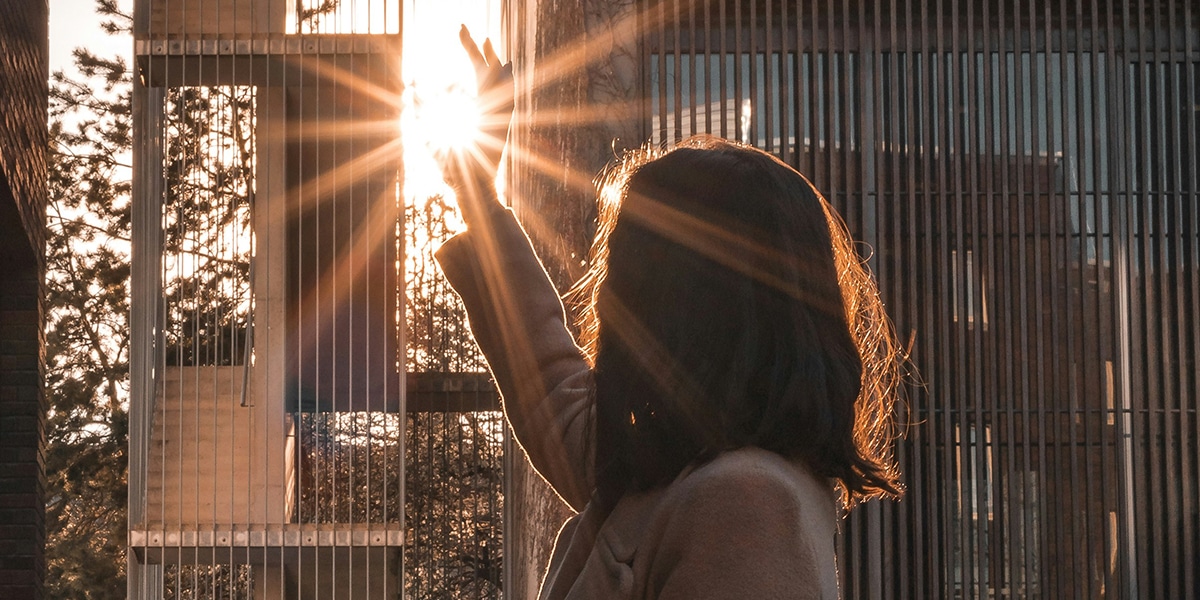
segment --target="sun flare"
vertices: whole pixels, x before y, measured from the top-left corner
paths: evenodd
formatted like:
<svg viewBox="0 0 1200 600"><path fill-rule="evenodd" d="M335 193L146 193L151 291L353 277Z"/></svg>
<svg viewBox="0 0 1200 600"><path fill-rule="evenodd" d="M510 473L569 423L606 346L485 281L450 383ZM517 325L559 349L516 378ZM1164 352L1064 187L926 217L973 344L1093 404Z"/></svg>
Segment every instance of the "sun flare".
<svg viewBox="0 0 1200 600"><path fill-rule="evenodd" d="M403 101L405 113L409 117L400 124L407 140L418 143L426 150L434 153L456 150L464 150L479 142L480 122L479 110L475 96L461 86L456 84L445 88L428 90L414 85L405 88Z"/></svg>
<svg viewBox="0 0 1200 600"><path fill-rule="evenodd" d="M409 0L403 64L404 90L401 99L400 127L404 150L404 198L410 202L434 195L452 196L450 189L444 183L434 155L446 151L470 151L481 143L480 112L476 97L475 73L459 41L459 29L464 23L479 41L489 37L495 43L500 43L499 0Z"/></svg>

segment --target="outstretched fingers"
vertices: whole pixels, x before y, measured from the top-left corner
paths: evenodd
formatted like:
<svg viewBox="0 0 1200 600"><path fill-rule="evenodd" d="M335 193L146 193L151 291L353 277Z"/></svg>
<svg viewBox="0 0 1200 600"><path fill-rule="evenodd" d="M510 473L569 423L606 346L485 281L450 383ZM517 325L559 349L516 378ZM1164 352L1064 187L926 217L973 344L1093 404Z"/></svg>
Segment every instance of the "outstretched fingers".
<svg viewBox="0 0 1200 600"><path fill-rule="evenodd" d="M459 33L460 41L470 60L475 70L478 81L483 81L487 76L489 64L494 65L498 64L498 60L495 56L495 52L491 48L490 40L485 40L483 53L480 50L479 45L475 42L466 26L462 25ZM491 57L485 57L485 51Z"/></svg>
<svg viewBox="0 0 1200 600"><path fill-rule="evenodd" d="M493 46L490 38L486 38L483 47L483 55L486 60L488 66L492 68L501 68L501 61Z"/></svg>

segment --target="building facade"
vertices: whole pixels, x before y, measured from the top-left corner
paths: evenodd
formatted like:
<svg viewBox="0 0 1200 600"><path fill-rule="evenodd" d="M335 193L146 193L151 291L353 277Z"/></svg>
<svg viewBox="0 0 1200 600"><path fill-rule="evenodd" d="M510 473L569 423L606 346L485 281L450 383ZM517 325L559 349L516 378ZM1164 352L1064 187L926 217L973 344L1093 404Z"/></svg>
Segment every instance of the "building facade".
<svg viewBox="0 0 1200 600"><path fill-rule="evenodd" d="M557 199L587 196L586 184L621 147L668 144L695 134L717 135L761 147L805 173L844 216L871 267L916 371L907 404L898 416L906 433L897 450L909 492L901 502L868 503L850 515L839 541L845 596L857 598L1090 598L1192 597L1200 592L1200 319L1200 159L1200 13L1193 3L1032 0L980 2L889 1L811 2L760 0L622 2L585 2L575 11L558 2L522 2L518 69L531 67L530 148L551 149L524 168L561 184L529 188L534 215L562 237L545 244L553 265L586 249L589 212ZM586 125L536 125L554 111L601 116Z"/></svg>
<svg viewBox="0 0 1200 600"><path fill-rule="evenodd" d="M897 598L962 597L1086 598L1191 597L1198 593L1200 566L1198 372L1199 195L1197 139L1200 134L1200 11L1187 2L1107 3L1046 1L1022 2L663 2L644 13L653 26L642 51L646 137L666 142L696 133L716 133L765 148L808 175L845 217L879 279L881 291L920 376L900 417L908 425L898 453L909 490L903 501L862 506L848 521L841 543L847 597Z"/></svg>

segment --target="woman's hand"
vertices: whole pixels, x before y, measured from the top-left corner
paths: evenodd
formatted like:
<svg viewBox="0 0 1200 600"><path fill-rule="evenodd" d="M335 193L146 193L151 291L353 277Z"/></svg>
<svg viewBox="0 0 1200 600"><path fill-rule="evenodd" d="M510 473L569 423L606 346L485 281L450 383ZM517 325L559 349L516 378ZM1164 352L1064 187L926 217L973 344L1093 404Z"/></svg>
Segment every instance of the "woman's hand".
<svg viewBox="0 0 1200 600"><path fill-rule="evenodd" d="M490 41L486 39L481 49L476 43L465 25L460 29L460 40L476 72L478 90L477 103L480 111L479 122L480 135L477 144L472 147L451 149L441 152L437 157L442 169L444 180L455 189L462 217L468 226L481 221L490 212L502 208L497 198L494 183L505 144L514 106L514 90L511 65L502 65Z"/></svg>
<svg viewBox="0 0 1200 600"><path fill-rule="evenodd" d="M478 90L477 97L480 110L480 127L482 138L480 143L485 166L489 168L492 175L496 173L505 143L514 107L514 87L511 64L503 66L489 39L485 39L482 50L477 46L465 25L460 30L460 40L471 61L476 73Z"/></svg>

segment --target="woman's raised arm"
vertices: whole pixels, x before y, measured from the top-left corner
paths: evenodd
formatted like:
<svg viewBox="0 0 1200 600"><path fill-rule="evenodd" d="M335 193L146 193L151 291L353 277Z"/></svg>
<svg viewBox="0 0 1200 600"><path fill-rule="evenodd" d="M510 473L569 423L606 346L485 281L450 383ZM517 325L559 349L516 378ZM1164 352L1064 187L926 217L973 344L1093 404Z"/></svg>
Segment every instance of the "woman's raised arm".
<svg viewBox="0 0 1200 600"><path fill-rule="evenodd" d="M454 186L468 231L446 242L436 255L449 281L463 300L474 335L487 360L502 395L506 416L535 468L575 510L581 510L591 496L594 478L591 473L591 371L566 326L563 306L525 234L512 215L498 202L493 183L505 140L513 105L511 69L501 65L489 42L480 51L464 27L460 37L477 71L484 137L478 150L467 150L440 157L446 179Z"/></svg>

